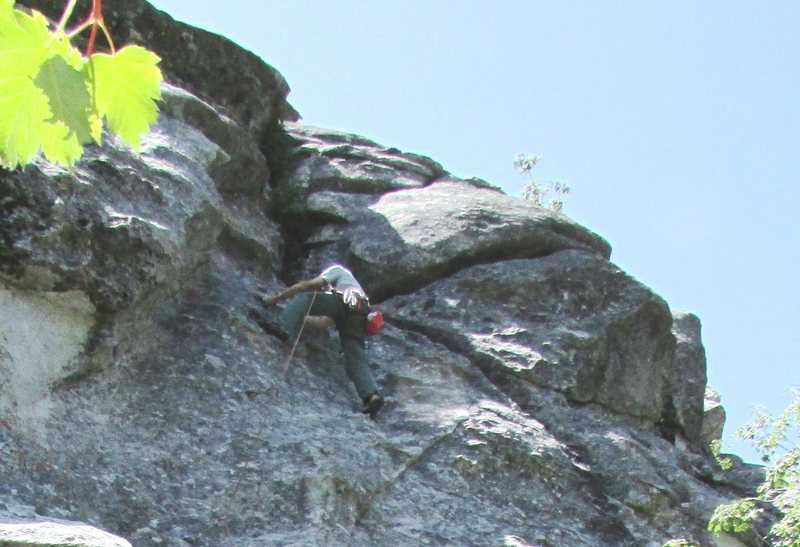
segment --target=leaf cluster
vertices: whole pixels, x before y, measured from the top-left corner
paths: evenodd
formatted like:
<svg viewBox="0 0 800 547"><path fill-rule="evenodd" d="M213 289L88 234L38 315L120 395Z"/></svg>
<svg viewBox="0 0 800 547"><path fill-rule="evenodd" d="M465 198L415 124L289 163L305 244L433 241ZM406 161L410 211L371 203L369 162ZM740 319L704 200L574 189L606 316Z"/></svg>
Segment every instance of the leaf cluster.
<svg viewBox="0 0 800 547"><path fill-rule="evenodd" d="M729 470L732 466L732 461L730 458L724 457L721 454L722 441L718 439L714 439L709 445L710 450L712 456L723 471Z"/></svg>
<svg viewBox="0 0 800 547"><path fill-rule="evenodd" d="M782 547L800 547L800 447L797 442L800 437L800 391L794 388L792 402L779 416L772 418L762 408L751 422L740 429L736 435L753 442L767 465L765 482L757 489L757 496L738 500L718 507L709 523L709 530L715 532L742 532L750 529L750 524L762 514L765 506L773 506L780 514L780 519L770 529L771 544Z"/></svg>
<svg viewBox="0 0 800 547"><path fill-rule="evenodd" d="M13 0L0 0L0 165L9 168L27 165L41 151L49 161L71 166L81 157L84 145L92 142L101 143L104 124L124 142L138 152L141 137L157 117L162 75L158 67L159 57L141 46L131 45L106 53L89 53L85 56L70 43L80 32L103 21L91 18L72 33L65 30L76 0L69 1L59 26L52 28L46 18L36 10L27 13L15 8Z"/></svg>
<svg viewBox="0 0 800 547"><path fill-rule="evenodd" d="M543 184L535 180L532 173L533 168L540 162L541 158L537 156L526 156L521 154L513 161L513 166L523 178L527 181L522 190L522 198L536 206L541 206L546 197L550 195L555 196L546 204L550 209L557 212L562 212L564 205L563 196L569 193L570 188L567 184L559 182L551 182Z"/></svg>

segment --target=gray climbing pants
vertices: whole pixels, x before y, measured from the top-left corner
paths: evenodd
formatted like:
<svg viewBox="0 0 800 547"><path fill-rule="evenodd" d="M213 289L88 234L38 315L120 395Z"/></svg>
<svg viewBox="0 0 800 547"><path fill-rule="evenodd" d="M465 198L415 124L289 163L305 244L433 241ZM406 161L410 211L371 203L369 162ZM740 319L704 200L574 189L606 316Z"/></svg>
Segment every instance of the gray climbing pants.
<svg viewBox="0 0 800 547"><path fill-rule="evenodd" d="M293 297L279 316L279 322L286 330L291 341L296 339L306 315L331 317L335 321L343 354L346 374L355 387L359 396L362 400L379 391L369 368L365 347L365 334L364 327L366 316L348 310L339 295L328 292L318 292L315 297L310 293L302 293Z"/></svg>

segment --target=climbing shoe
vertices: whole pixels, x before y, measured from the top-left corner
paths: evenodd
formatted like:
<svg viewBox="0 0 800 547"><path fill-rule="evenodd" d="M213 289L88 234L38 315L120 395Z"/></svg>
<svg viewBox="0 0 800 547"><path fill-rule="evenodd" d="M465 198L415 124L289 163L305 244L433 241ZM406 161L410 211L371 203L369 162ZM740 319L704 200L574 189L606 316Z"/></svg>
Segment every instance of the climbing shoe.
<svg viewBox="0 0 800 547"><path fill-rule="evenodd" d="M381 409L384 404L384 399L377 394L373 394L364 399L364 406L362 412L369 415L371 419L375 419L379 410Z"/></svg>
<svg viewBox="0 0 800 547"><path fill-rule="evenodd" d="M267 319L255 309L251 309L248 316L255 321L267 334L274 336L285 342L289 340L289 334L280 324L275 321Z"/></svg>

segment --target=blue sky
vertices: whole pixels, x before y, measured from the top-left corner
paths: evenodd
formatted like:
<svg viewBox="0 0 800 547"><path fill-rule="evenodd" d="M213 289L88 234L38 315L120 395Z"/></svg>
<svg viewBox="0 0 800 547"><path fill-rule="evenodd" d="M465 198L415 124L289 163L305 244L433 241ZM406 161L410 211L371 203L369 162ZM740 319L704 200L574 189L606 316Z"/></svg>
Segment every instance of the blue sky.
<svg viewBox="0 0 800 547"><path fill-rule="evenodd" d="M429 0L384 1L252 0L156 0L152 3L180 20L220 33L259 55L282 73L292 87L290 101L309 124L362 134L381 143L434 158L459 177L481 177L518 196L524 183L511 166L519 152L543 158L533 173L543 182L559 180L572 186L564 209L572 218L608 239L613 247L612 261L663 296L672 308L694 312L702 319L710 386L720 392L728 415L724 448L755 462L755 452L730 435L750 418L752 407L761 403L776 414L789 402L787 387L800 384L796 345L800 313L796 269L800 259L800 230L797 223L800 188L800 2L628 1L624 2Z"/></svg>

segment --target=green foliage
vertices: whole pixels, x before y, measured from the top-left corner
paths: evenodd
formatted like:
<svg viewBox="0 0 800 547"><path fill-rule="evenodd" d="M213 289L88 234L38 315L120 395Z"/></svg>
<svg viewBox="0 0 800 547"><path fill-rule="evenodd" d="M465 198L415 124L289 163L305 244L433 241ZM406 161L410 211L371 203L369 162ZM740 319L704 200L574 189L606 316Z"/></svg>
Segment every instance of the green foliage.
<svg viewBox="0 0 800 547"><path fill-rule="evenodd" d="M741 533L749 530L749 523L756 519L761 513L762 509L757 508L754 499L742 499L730 503L721 505L716 509L709 522L708 526L708 530L716 533L727 532Z"/></svg>
<svg viewBox="0 0 800 547"><path fill-rule="evenodd" d="M715 460L723 471L726 471L730 469L732 465L732 462L730 458L723 458L721 455L721 440L717 439L712 441L709 446L711 453Z"/></svg>
<svg viewBox="0 0 800 547"><path fill-rule="evenodd" d="M160 99L160 88L161 74L157 66L159 59L155 54L139 46L127 46L117 51L114 55L104 54L93 55L84 71L90 79L94 76L95 100L98 116L106 116L110 130L118 134L122 139L138 152L141 135L147 132L150 124L156 120L158 111L155 101Z"/></svg>
<svg viewBox="0 0 800 547"><path fill-rule="evenodd" d="M70 165L80 158L82 151L82 145L91 142L92 136L89 118L91 110L91 98L85 83L81 75L60 56L53 56L43 63L34 83L47 97L52 114L51 118L46 121L42 143L42 148L49 159L55 162Z"/></svg>
<svg viewBox="0 0 800 547"><path fill-rule="evenodd" d="M101 16L101 0L94 0L92 14L82 25L70 32L64 30L77 0L70 0L57 27L52 30L43 15L35 10L29 14L15 9L13 0L0 0L0 165L10 168L27 165L41 151L51 161L70 166L81 157L84 144L101 141L103 123L125 143L138 152L140 139L157 117L157 101L160 97L161 73L157 66L160 60L157 55L139 46L127 46L119 50L115 49ZM89 27L92 33L86 55L82 55L70 42ZM93 53L97 28L102 28L111 48L111 53Z"/></svg>
<svg viewBox="0 0 800 547"><path fill-rule="evenodd" d="M47 39L46 22L41 14L27 15L13 9L13 3L5 1L0 3L0 160L9 165L29 162L35 154L43 137L43 126L49 116L47 98L34 84L34 80L47 54L44 44Z"/></svg>
<svg viewBox="0 0 800 547"><path fill-rule="evenodd" d="M512 165L526 181L522 191L522 197L537 206L541 206L546 197L552 194L555 196L546 204L550 209L557 212L562 212L564 204L562 197L569 193L570 189L568 185L560 182L552 182L544 184L540 183L533 178L532 171L535 166L539 163L540 159L538 156L525 156L520 153Z"/></svg>
<svg viewBox="0 0 800 547"><path fill-rule="evenodd" d="M779 511L781 519L770 528L771 544L782 547L800 547L800 447L797 442L800 437L800 391L794 389L792 402L778 417L772 418L761 409L753 421L739 430L736 435L754 442L767 466L765 482L758 488L756 497L741 499L718 507L709 523L709 530L716 532L742 532L748 530L751 524L763 512L762 505L771 505Z"/></svg>

